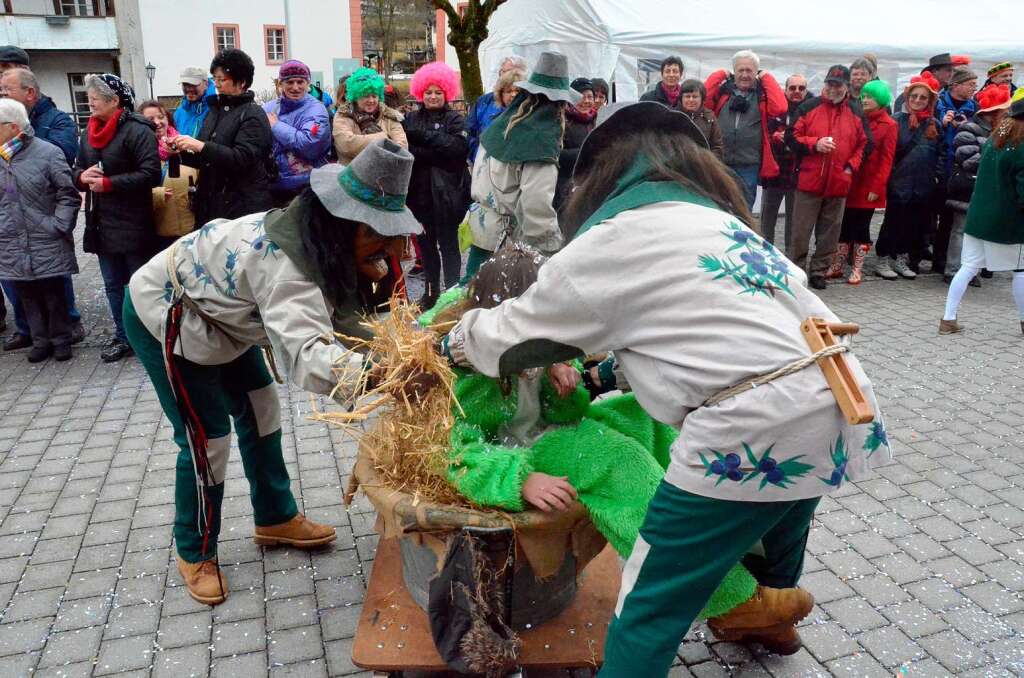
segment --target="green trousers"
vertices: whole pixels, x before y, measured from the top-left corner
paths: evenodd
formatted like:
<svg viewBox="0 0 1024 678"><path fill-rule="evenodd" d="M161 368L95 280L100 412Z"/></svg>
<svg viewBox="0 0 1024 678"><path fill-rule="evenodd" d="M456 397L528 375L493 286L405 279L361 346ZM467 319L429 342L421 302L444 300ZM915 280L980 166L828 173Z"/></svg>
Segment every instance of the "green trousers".
<svg viewBox="0 0 1024 678"><path fill-rule="evenodd" d="M624 570L618 603L606 639L604 664L599 674L600 678L665 678L678 647L693 621L731 568L741 560L761 585L779 588L794 587L801 575L809 526L819 498L781 502L750 502L726 501L695 495L662 481L649 507L636 545ZM747 554L760 541L764 555Z"/></svg>
<svg viewBox="0 0 1024 678"><path fill-rule="evenodd" d="M216 557L232 419L237 436L244 472L250 484L250 495L256 526L270 526L285 522L298 514L281 448L280 408L275 386L259 349L255 346L233 361L220 365L200 365L176 356L191 401L205 429L213 484L204 488L212 510L208 517L209 531L204 550L204 534L201 528L197 482L187 434L168 380L160 344L139 320L130 296L126 290L123 312L126 335L153 384L164 412L173 426L175 443L180 447L176 466L174 535L178 554L187 562L198 562Z"/></svg>

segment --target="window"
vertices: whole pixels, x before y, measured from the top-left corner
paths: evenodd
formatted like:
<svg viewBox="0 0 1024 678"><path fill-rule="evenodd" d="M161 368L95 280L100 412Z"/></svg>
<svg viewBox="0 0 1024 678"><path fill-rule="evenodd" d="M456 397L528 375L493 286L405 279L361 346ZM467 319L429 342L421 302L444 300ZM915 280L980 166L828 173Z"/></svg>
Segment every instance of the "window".
<svg viewBox="0 0 1024 678"><path fill-rule="evenodd" d="M285 26L275 25L264 25L264 34L266 62L268 65L284 63L286 57L286 30Z"/></svg>
<svg viewBox="0 0 1024 678"><path fill-rule="evenodd" d="M64 16L75 16L80 17L96 15L94 4L91 0L60 0L60 14Z"/></svg>
<svg viewBox="0 0 1024 678"><path fill-rule="evenodd" d="M214 47L215 53L227 49L236 49L240 48L239 37L239 28L237 24L214 24Z"/></svg>
<svg viewBox="0 0 1024 678"><path fill-rule="evenodd" d="M69 73L68 76L70 93L72 104L72 114L78 127L83 131L86 127L90 114L88 102L88 97L85 86L84 81L86 74L82 73Z"/></svg>

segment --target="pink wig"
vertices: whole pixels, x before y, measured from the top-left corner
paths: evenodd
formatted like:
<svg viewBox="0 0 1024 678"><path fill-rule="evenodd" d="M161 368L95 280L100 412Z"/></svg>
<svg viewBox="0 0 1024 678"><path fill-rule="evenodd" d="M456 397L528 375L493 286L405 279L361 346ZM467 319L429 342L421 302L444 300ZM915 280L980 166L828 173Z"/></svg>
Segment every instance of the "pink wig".
<svg viewBox="0 0 1024 678"><path fill-rule="evenodd" d="M460 83L458 73L444 62L432 62L419 68L412 77L410 84L410 92L417 101L422 102L425 90L432 85L437 85L444 93L446 103L450 103L460 95Z"/></svg>

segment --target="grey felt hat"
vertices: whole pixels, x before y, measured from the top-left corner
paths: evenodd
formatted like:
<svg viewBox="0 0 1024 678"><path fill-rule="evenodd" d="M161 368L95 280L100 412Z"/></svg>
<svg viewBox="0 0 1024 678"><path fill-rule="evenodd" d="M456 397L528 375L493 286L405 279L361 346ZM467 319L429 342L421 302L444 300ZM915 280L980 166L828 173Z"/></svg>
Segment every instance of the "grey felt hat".
<svg viewBox="0 0 1024 678"><path fill-rule="evenodd" d="M687 114L670 108L659 102L650 101L618 102L607 105L599 110L596 120L595 128L588 134L579 150L573 171L573 176L578 176L594 164L600 155L611 143L614 139L653 129L686 136L703 149L709 149L710 145L704 134Z"/></svg>
<svg viewBox="0 0 1024 678"><path fill-rule="evenodd" d="M406 206L407 193L414 159L410 152L389 139L380 139L365 147L348 166L328 164L311 171L310 185L324 207L334 216L366 224L379 234L386 237L419 234L424 230Z"/></svg>
<svg viewBox="0 0 1024 678"><path fill-rule="evenodd" d="M563 101L574 105L580 101L582 97L580 93L570 88L570 81L568 75L568 61L565 55L555 52L542 52L528 80L515 82L516 87L534 94L542 94L552 101Z"/></svg>

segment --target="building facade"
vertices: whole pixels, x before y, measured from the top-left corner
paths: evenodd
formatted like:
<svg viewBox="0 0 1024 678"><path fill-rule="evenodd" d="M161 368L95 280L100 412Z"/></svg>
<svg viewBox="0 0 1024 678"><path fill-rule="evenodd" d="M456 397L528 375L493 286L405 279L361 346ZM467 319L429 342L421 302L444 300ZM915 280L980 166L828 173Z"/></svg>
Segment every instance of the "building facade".
<svg viewBox="0 0 1024 678"><path fill-rule="evenodd" d="M187 65L207 69L217 49L236 46L250 54L256 67L253 89L262 94L270 94L280 63L292 57L309 64L315 80L333 94L338 78L360 66L362 40L358 0L88 0L0 0L0 45L9 44L26 49L43 92L52 97L59 108L73 114L83 127L89 114L83 80L88 73L113 72L131 82L139 99L150 98L150 86L146 66L153 65L152 93L160 98L180 96L179 74Z"/></svg>

